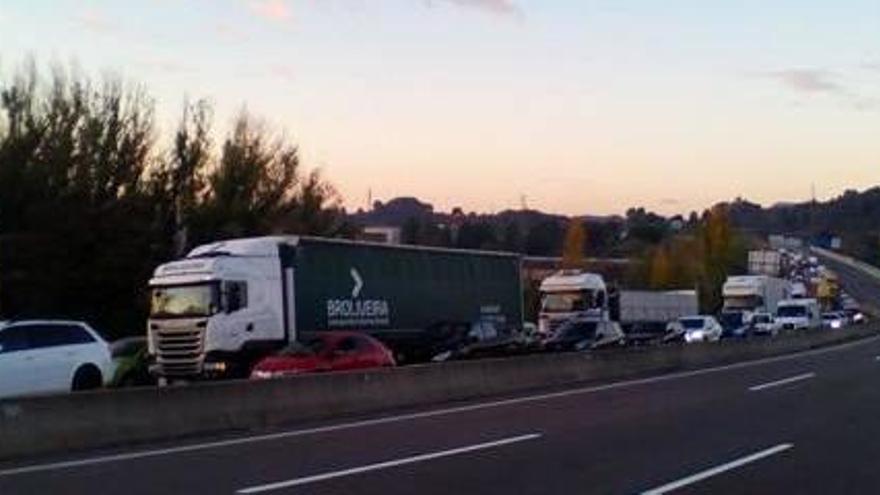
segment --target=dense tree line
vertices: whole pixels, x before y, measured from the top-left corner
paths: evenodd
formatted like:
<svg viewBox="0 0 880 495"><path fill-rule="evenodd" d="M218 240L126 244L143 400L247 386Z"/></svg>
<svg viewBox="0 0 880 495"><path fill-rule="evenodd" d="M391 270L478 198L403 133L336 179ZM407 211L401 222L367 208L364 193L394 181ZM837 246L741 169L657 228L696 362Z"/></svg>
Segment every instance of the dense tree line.
<svg viewBox="0 0 880 495"><path fill-rule="evenodd" d="M849 190L836 197L824 202L809 202L779 205L766 208L739 198L730 204L731 219L733 226L761 235L780 233L798 236L809 239L825 236L838 236L843 240L843 251L874 264L880 265L880 187L874 187L861 192Z"/></svg>
<svg viewBox="0 0 880 495"><path fill-rule="evenodd" d="M110 76L98 82L71 70L56 67L44 75L32 63L0 83L0 317L51 317L84 318L100 326L110 336L141 333L146 313L145 286L155 265L182 254L196 243L230 237L282 233L352 235L337 195L316 171L303 170L296 145L244 111L236 117L231 131L216 142L210 105L203 101L185 104L177 130L163 139L155 120L155 103L145 89Z"/></svg>

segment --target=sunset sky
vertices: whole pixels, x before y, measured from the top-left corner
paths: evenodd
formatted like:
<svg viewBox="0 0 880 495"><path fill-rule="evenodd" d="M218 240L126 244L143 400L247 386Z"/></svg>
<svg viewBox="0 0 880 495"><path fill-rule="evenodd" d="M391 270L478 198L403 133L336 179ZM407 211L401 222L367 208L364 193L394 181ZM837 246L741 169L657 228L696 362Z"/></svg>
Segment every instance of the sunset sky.
<svg viewBox="0 0 880 495"><path fill-rule="evenodd" d="M321 168L352 208L365 206L369 189L377 200L412 194L444 210L457 206L484 212L519 207L523 195L531 208L570 214L620 213L632 205L667 213L687 212L739 195L764 204L808 199L813 183L820 198L880 184L880 1L752 0L727 1L691 0L143 0L139 1L5 0L0 3L0 66L4 77L31 54L41 63L75 61L89 74L112 71L145 85L156 99L163 131L173 126L185 96L209 98L216 106L216 126L223 131L241 105L287 132L300 145L306 166Z"/></svg>

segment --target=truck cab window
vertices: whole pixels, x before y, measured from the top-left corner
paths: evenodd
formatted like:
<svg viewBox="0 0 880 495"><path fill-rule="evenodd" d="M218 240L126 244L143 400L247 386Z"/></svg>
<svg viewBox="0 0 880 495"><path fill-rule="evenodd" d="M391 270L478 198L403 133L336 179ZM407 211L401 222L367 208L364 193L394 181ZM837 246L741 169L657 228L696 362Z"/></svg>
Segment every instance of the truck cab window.
<svg viewBox="0 0 880 495"><path fill-rule="evenodd" d="M246 307L247 305L247 283L240 281L231 281L226 283L226 308L227 312L234 312Z"/></svg>
<svg viewBox="0 0 880 495"><path fill-rule="evenodd" d="M605 305L605 301L606 295L604 291L600 291L596 293L596 307L603 308Z"/></svg>

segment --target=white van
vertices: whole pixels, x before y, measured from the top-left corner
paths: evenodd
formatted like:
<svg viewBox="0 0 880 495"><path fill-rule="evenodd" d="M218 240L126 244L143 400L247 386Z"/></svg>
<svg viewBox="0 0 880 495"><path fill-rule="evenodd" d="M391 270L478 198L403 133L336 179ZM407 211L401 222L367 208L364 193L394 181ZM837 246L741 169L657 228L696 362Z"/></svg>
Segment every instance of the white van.
<svg viewBox="0 0 880 495"><path fill-rule="evenodd" d="M790 299L779 302L776 314L776 323L779 328L783 330L797 330L819 328L822 324L821 313L819 305L816 299Z"/></svg>

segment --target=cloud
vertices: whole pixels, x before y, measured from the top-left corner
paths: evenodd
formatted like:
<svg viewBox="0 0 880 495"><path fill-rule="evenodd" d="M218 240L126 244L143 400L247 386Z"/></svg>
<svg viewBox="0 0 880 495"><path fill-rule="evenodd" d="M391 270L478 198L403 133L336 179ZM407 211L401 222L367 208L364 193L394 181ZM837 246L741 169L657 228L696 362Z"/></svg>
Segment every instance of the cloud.
<svg viewBox="0 0 880 495"><path fill-rule="evenodd" d="M464 8L471 8L481 10L490 13L503 16L514 16L519 17L523 15L522 11L512 0L427 0L426 2L430 7L435 3L443 2Z"/></svg>
<svg viewBox="0 0 880 495"><path fill-rule="evenodd" d="M242 30L232 24L224 23L219 23L214 25L212 30L222 39L229 42L240 42L248 38L247 34Z"/></svg>
<svg viewBox="0 0 880 495"><path fill-rule="evenodd" d="M873 61L871 62L867 62L863 64L862 63L862 68L869 70L878 71L880 71L880 61Z"/></svg>
<svg viewBox="0 0 880 495"><path fill-rule="evenodd" d="M286 0L250 0L248 3L251 12L260 17L275 22L284 22L292 19L293 13L289 5Z"/></svg>
<svg viewBox="0 0 880 495"><path fill-rule="evenodd" d="M868 96L844 83L838 73L827 69L790 69L759 72L759 76L774 79L792 91L801 95L828 95L840 103L843 107L859 111L871 111L880 110L880 99ZM794 106L803 106L803 101L795 101ZM864 68L869 68L870 64L863 64ZM879 64L876 70L880 70Z"/></svg>
<svg viewBox="0 0 880 495"><path fill-rule="evenodd" d="M657 203L661 206L675 206L680 204L681 203L679 199L671 197L663 197L665 198L660 198Z"/></svg>
<svg viewBox="0 0 880 495"><path fill-rule="evenodd" d="M854 109L858 111L869 112L873 111L880 110L880 99L876 98L862 97L855 97L852 101L852 105Z"/></svg>
<svg viewBox="0 0 880 495"><path fill-rule="evenodd" d="M162 59L159 58L147 60L143 65L156 71L169 75L181 75L195 72L195 67L187 64L182 63L169 59Z"/></svg>
<svg viewBox="0 0 880 495"><path fill-rule="evenodd" d="M789 88L796 91L806 93L839 93L843 91L843 87L836 81L836 76L833 72L822 69L782 69L784 70L771 71L764 74L766 76L777 80Z"/></svg>
<svg viewBox="0 0 880 495"><path fill-rule="evenodd" d="M78 25L87 30L95 33L104 34L108 34L119 30L119 25L111 21L101 12L94 9L88 8L81 11L74 16L74 20Z"/></svg>

